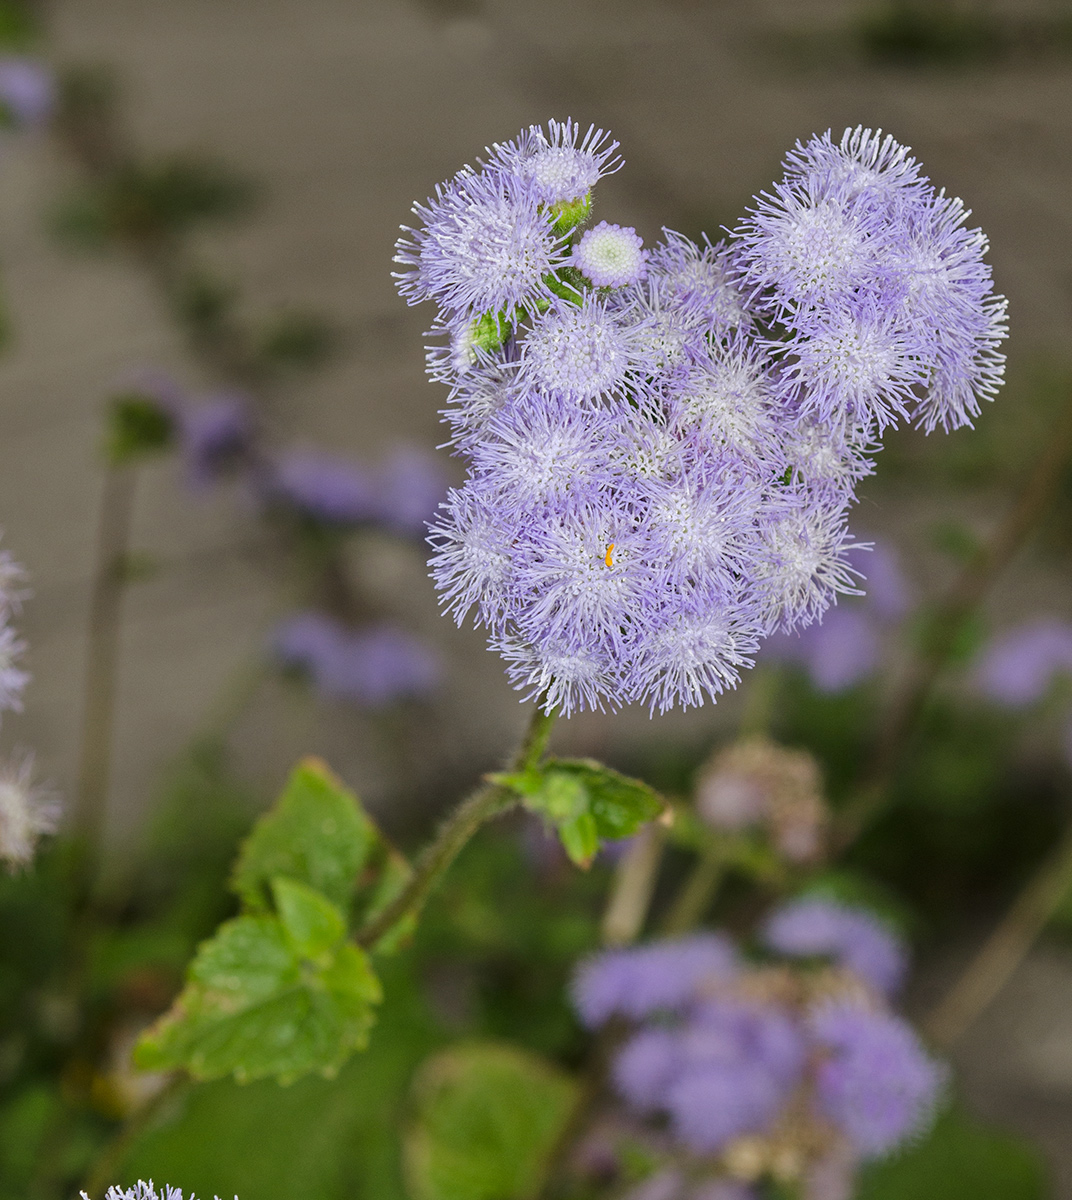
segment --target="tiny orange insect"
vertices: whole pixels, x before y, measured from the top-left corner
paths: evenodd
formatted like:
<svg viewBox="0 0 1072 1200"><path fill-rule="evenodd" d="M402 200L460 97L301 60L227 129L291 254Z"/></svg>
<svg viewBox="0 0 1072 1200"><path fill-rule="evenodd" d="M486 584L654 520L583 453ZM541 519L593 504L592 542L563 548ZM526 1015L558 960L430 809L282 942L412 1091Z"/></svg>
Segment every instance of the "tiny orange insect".
<svg viewBox="0 0 1072 1200"><path fill-rule="evenodd" d="M615 543L608 544L605 556L605 563L607 567L613 567L613 560L612 553L615 547Z"/></svg>

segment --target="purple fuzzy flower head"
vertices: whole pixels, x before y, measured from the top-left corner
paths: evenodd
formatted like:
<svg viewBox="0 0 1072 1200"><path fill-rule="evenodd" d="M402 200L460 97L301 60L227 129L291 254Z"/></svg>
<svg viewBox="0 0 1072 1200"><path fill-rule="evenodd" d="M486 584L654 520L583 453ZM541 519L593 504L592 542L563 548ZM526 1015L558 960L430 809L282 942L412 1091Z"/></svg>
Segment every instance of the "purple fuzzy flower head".
<svg viewBox="0 0 1072 1200"><path fill-rule="evenodd" d="M1072 672L1072 623L1052 618L1040 618L1007 631L991 643L984 653L976 671L977 684L987 697L1013 708L1026 707L1042 700L1057 674Z"/></svg>
<svg viewBox="0 0 1072 1200"><path fill-rule="evenodd" d="M346 700L369 709L381 708L406 699L424 698L434 692L440 680L441 668L437 657L429 646L400 630L384 625L352 630L324 614L305 612L289 618L276 629L271 642L274 655L283 666L302 670L308 674L317 690L327 697Z"/></svg>
<svg viewBox="0 0 1072 1200"><path fill-rule="evenodd" d="M787 160L785 178L760 200L738 233L741 288L789 328L789 340L771 347L789 356L786 396L802 409L828 420L874 422L879 429L910 413L928 430L969 425L982 400L992 398L1002 382L1004 359L997 349L1007 334L1004 299L993 294L990 270L983 259L988 244L980 231L963 228L968 213L963 204L930 187L906 148L877 131L856 128L835 143L829 134L798 146Z"/></svg>
<svg viewBox="0 0 1072 1200"><path fill-rule="evenodd" d="M503 311L512 315L521 307L551 297L545 278L565 260L560 237L553 230L553 217L541 207L540 189L499 173L474 174L465 170L452 181L437 188L436 198L413 208L423 225L416 229L403 228L407 235L397 241L395 261L408 269L395 275L401 293L411 305L432 298L447 312L460 316Z"/></svg>
<svg viewBox="0 0 1072 1200"><path fill-rule="evenodd" d="M224 393L208 397L199 404L182 406L178 419L180 440L190 480L197 487L202 487L216 480L227 467L239 460L248 447L252 433L252 423L247 401L239 394Z"/></svg>
<svg viewBox="0 0 1072 1200"><path fill-rule="evenodd" d="M825 956L849 969L883 995L893 994L901 986L907 966L906 948L889 927L866 911L848 907L833 901L817 898L803 898L784 905L771 916L764 929L764 940L772 949L793 957Z"/></svg>
<svg viewBox="0 0 1072 1200"><path fill-rule="evenodd" d="M646 273L646 262L649 256L642 248L642 240L633 228L610 224L604 221L584 234L573 250L572 263L596 287L618 288L639 281Z"/></svg>
<svg viewBox="0 0 1072 1200"><path fill-rule="evenodd" d="M718 934L705 933L628 949L606 951L582 963L573 980L572 991L573 1002L584 1023L590 1027L601 1025L615 1015L637 1020L660 1010L673 1010L691 1004L706 984L731 979L738 969L737 953L729 940Z"/></svg>
<svg viewBox="0 0 1072 1200"><path fill-rule="evenodd" d="M615 154L618 144L604 131L591 126L582 134L581 127L571 120L563 122L551 120L546 129L533 125L512 142L497 144L491 148L488 168L494 172L502 172L530 192L540 205L553 206L564 205L585 199L600 178L619 169L622 160Z"/></svg>
<svg viewBox="0 0 1072 1200"><path fill-rule="evenodd" d="M585 232L594 184L619 164L606 134L555 122L493 147L479 171L467 168L418 211L424 224L399 242L400 291L412 303L431 298L439 307L432 328L448 342L429 351L429 373L452 388L445 416L470 477L447 498L431 528L432 573L446 608L458 618L474 611L518 690L563 713L640 702L660 711L713 701L751 666L762 638L818 621L840 594L859 594L848 515L883 428L905 418L947 428L966 423L1000 382L1004 302L992 294L981 234L963 229L965 210L930 187L903 146L864 129L813 140L790 155L784 178L726 243L701 245L667 229L661 243L644 251L635 231L604 222ZM851 615L822 634L823 687L838 688L875 659L868 628Z"/></svg>
<svg viewBox="0 0 1072 1200"><path fill-rule="evenodd" d="M54 75L48 67L34 59L19 57L0 57L0 108L16 128L38 128L47 122L55 107L56 97L56 87Z"/></svg>
<svg viewBox="0 0 1072 1200"><path fill-rule="evenodd" d="M679 1033L681 1058L678 1073L666 1090L665 1105L676 1135L698 1154L721 1150L731 1139L742 1134L763 1132L773 1123L799 1081L807 1053L801 1031L789 1015L773 1005L720 1002L709 1004Z"/></svg>
<svg viewBox="0 0 1072 1200"><path fill-rule="evenodd" d="M817 1099L824 1114L841 1130L862 1159L884 1156L923 1128L932 1116L946 1076L940 1065L929 1057L911 1027L892 1014L872 1011L849 1003L830 1002L813 1014L810 1025L812 1036L825 1053L816 1077Z"/></svg>

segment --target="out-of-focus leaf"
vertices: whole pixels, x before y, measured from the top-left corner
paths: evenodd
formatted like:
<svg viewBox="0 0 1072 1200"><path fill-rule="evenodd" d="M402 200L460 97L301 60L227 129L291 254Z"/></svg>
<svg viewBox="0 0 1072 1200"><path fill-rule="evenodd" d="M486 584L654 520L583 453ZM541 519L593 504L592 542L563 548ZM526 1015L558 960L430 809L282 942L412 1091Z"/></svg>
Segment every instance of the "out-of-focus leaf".
<svg viewBox="0 0 1072 1200"><path fill-rule="evenodd" d="M524 1200L539 1193L550 1156L576 1102L577 1086L565 1073L537 1056L506 1044L477 1042L458 1045L438 1054L424 1064L414 1084L415 1116L405 1142L405 1165L411 1192L415 1200Z"/></svg>
<svg viewBox="0 0 1072 1200"><path fill-rule="evenodd" d="M152 396L133 391L114 396L111 401L107 418L106 439L106 454L112 464L121 465L143 456L158 453L168 448L173 441L175 430L174 420Z"/></svg>
<svg viewBox="0 0 1072 1200"><path fill-rule="evenodd" d="M342 939L346 929L345 922L339 909L318 892L298 882L282 877L278 877L272 880L272 889L276 907L285 932L295 953L303 958L319 962L329 955Z"/></svg>
<svg viewBox="0 0 1072 1200"><path fill-rule="evenodd" d="M908 1147L899 1154L866 1170L856 1194L857 1200L1025 1200L1043 1200L1048 1194L1045 1172L1036 1150L1015 1136L992 1130L953 1110L942 1116L926 1139Z"/></svg>
<svg viewBox="0 0 1072 1200"><path fill-rule="evenodd" d="M345 912L348 908L360 873L372 856L379 834L357 799L321 761L307 757L294 769L278 802L256 825L241 847L231 884L247 908L255 912L268 910L272 880L280 876L301 882L320 892Z"/></svg>
<svg viewBox="0 0 1072 1200"><path fill-rule="evenodd" d="M243 916L223 924L214 938L201 947L191 967L186 988L171 1009L139 1042L135 1059L142 1069L163 1070L183 1067L197 1078L210 1079L233 1073L239 1083L271 1075L286 1083L311 1071L332 1075L353 1051L364 1048L374 1019L373 1006L380 1000L380 987L364 953L350 943L324 949L326 926L342 931L342 916L336 910L334 922L324 917L327 901L299 885L281 889L288 922L272 916ZM302 951L316 950L315 963Z"/></svg>

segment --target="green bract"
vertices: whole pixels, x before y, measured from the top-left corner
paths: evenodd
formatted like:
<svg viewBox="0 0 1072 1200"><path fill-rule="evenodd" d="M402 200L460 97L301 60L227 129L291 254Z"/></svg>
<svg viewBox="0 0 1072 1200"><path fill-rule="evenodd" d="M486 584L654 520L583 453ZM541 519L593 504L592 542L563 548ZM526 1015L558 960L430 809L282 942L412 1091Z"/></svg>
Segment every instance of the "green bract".
<svg viewBox="0 0 1072 1200"><path fill-rule="evenodd" d="M646 822L661 815L665 809L664 802L650 786L589 759L550 759L540 767L523 772L491 775L490 780L519 793L526 807L545 816L557 829L563 845L572 861L582 866L588 866L598 851L601 839L619 839L631 836Z"/></svg>

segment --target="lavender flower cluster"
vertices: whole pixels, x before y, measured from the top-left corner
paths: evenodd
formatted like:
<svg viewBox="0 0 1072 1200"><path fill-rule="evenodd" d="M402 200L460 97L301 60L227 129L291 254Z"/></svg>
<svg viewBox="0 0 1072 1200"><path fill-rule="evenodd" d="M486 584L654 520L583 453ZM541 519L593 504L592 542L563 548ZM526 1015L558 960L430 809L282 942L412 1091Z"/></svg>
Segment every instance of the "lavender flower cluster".
<svg viewBox="0 0 1072 1200"><path fill-rule="evenodd" d="M238 391L221 391L193 397L162 372L138 371L125 386L151 402L167 420L184 461L188 482L199 491L239 471L259 512L314 534L338 535L361 528L377 528L401 538L420 539L446 490L446 478L436 457L412 445L400 445L371 467L337 454L300 447L276 453L265 449L250 396ZM374 709L435 693L442 673L434 648L400 628L384 623L355 626L325 612L299 611L283 619L268 637L270 654L283 668L303 673L322 696Z"/></svg>
<svg viewBox="0 0 1072 1200"><path fill-rule="evenodd" d="M1002 382L1005 301L993 293L982 232L965 228L966 207L932 187L904 146L869 129L813 138L789 155L784 177L725 242L698 244L670 230L648 251L635 231L603 222L580 235L598 179L621 166L616 143L602 131L553 121L489 149L486 161L441 185L397 244L398 286L407 301L437 304L429 373L450 386L451 445L468 460L469 478L448 499L432 529L433 573L445 605L459 621L474 611L518 689L564 711L641 701L657 709L698 704L735 684L765 636L811 623L842 593L854 591L847 514L884 427L911 418L927 429L966 425Z"/></svg>
<svg viewBox="0 0 1072 1200"><path fill-rule="evenodd" d="M674 1137L696 1155L717 1157L726 1173L749 1182L778 1174L800 1178L836 1168L851 1173L861 1162L886 1155L922 1129L933 1115L945 1073L926 1053L911 1027L889 1009L889 998L903 977L906 951L895 935L873 916L826 899L806 898L790 902L770 918L761 935L765 950L781 959L749 965L728 938L714 932L604 953L583 963L574 980L573 1000L586 1025L596 1027L615 1017L638 1026L615 1057L612 1077L621 1096L638 1115L666 1114Z"/></svg>

